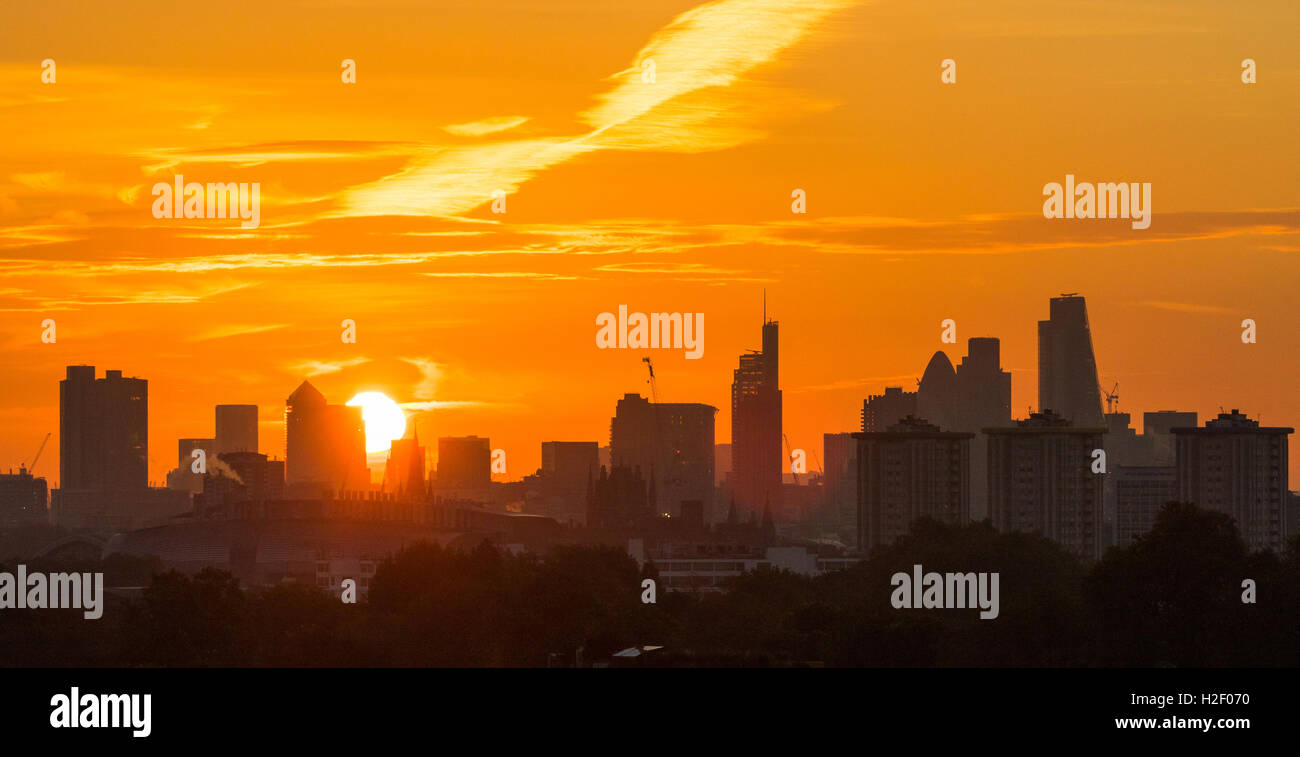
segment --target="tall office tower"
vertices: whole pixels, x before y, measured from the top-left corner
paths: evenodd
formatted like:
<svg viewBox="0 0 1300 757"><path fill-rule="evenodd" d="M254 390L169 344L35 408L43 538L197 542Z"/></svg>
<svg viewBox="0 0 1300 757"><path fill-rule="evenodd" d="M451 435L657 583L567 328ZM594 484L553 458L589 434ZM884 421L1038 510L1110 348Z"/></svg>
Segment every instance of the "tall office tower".
<svg viewBox="0 0 1300 757"><path fill-rule="evenodd" d="M65 379L60 382L60 490L142 490L148 487L148 435L147 380L135 378L123 378L120 370L107 370L103 379L96 379L94 366L67 366Z"/></svg>
<svg viewBox="0 0 1300 757"><path fill-rule="evenodd" d="M679 517L683 500L701 501L707 519L712 517L714 493L714 448L716 407L697 403L652 403L638 394L628 393L619 401L610 426L611 463L615 467L624 466L639 471L655 495L650 503L659 512Z"/></svg>
<svg viewBox="0 0 1300 757"><path fill-rule="evenodd" d="M591 528L604 529L636 529L645 524L648 519L655 517L652 501L653 485L648 483L641 470L619 465L607 471L602 465L597 476L593 478L588 488L586 525Z"/></svg>
<svg viewBox="0 0 1300 757"><path fill-rule="evenodd" d="M989 438L988 465L989 514L994 526L1004 532L1024 531L1037 533L1056 542L1069 551L1087 560L1098 559L1105 539L1102 532L1103 475L1092 473L1093 450L1101 449L1105 428L1076 426L1054 412L1036 413L1010 427L984 429Z"/></svg>
<svg viewBox="0 0 1300 757"><path fill-rule="evenodd" d="M961 395L960 405L961 424L977 427L1007 424L1011 418L1011 374L1000 367L1000 339L993 337L975 337L968 340L967 354L955 369L957 381Z"/></svg>
<svg viewBox="0 0 1300 757"><path fill-rule="evenodd" d="M286 404L286 484L296 496L318 497L325 491L364 490L369 488L369 472L366 466L365 429L361 406L329 405L324 396L305 380L289 397Z"/></svg>
<svg viewBox="0 0 1300 757"><path fill-rule="evenodd" d="M863 551L891 544L909 531L913 521L924 515L955 526L969 522L969 444L973 433L943 431L937 426L911 415L884 432L861 432L853 435L857 442L858 476L858 544Z"/></svg>
<svg viewBox="0 0 1300 757"><path fill-rule="evenodd" d="M1154 464L1164 466L1174 465L1176 460L1175 439L1171 429L1180 427L1193 428L1198 425L1198 416L1196 412L1188 412L1163 410L1143 413L1143 437L1149 437L1148 444L1154 459Z"/></svg>
<svg viewBox="0 0 1300 757"><path fill-rule="evenodd" d="M1007 427L1011 421L1011 374L1000 367L1000 339L992 337L973 337L968 340L967 354L955 369L959 395L957 422L951 430L974 433L971 443L971 517L975 520L982 520L988 516L987 461L988 438L981 430L988 427Z"/></svg>
<svg viewBox="0 0 1300 757"><path fill-rule="evenodd" d="M392 440L384 474L384 490L409 498L422 498L426 490L425 448L419 444L417 428L410 439Z"/></svg>
<svg viewBox="0 0 1300 757"><path fill-rule="evenodd" d="M258 409L256 405L217 405L215 409L215 436L216 454L231 452L258 452Z"/></svg>
<svg viewBox="0 0 1300 757"><path fill-rule="evenodd" d="M1177 499L1176 468L1172 466L1134 466L1120 465L1112 467L1116 497L1116 545L1120 547L1130 546L1136 538L1150 532L1160 509L1167 503Z"/></svg>
<svg viewBox="0 0 1300 757"><path fill-rule="evenodd" d="M961 400L955 369L944 351L936 351L932 356L924 372L917 391L917 416L937 426L943 430L955 430L958 424Z"/></svg>
<svg viewBox="0 0 1300 757"><path fill-rule="evenodd" d="M572 442L560 441L551 441L541 443L541 470L561 490L584 491L588 482L597 475L599 468L598 442L581 441Z"/></svg>
<svg viewBox="0 0 1300 757"><path fill-rule="evenodd" d="M1176 443L1176 463L1179 500L1234 517L1242 537L1251 549L1281 551L1284 547L1287 532L1288 464L1288 437L1295 429L1282 427L1265 427L1234 409L1229 413L1221 413L1202 428L1172 428Z"/></svg>
<svg viewBox="0 0 1300 757"><path fill-rule="evenodd" d="M742 355L733 376L732 395L732 492L741 511L757 515L770 505L773 512L780 512L783 474L786 466L782 446L782 393L779 386L778 322L767 320L765 312L762 333L762 350Z"/></svg>
<svg viewBox="0 0 1300 757"><path fill-rule="evenodd" d="M861 432L883 432L909 415L918 415L917 392L904 392L901 387L886 387L883 395L871 395L864 401L861 416Z"/></svg>
<svg viewBox="0 0 1300 757"><path fill-rule="evenodd" d="M1087 312L1085 298L1071 294L1050 299L1050 320L1038 322L1039 376L1038 409L1042 412L1050 411L1079 427L1104 427L1100 389Z"/></svg>
<svg viewBox="0 0 1300 757"><path fill-rule="evenodd" d="M541 466L536 475L524 478L530 494L529 512L551 516L561 522L585 522L588 488L597 476L601 467L598 441L584 442L549 441L541 443Z"/></svg>
<svg viewBox="0 0 1300 757"><path fill-rule="evenodd" d="M435 484L435 488L442 490L488 490L491 484L491 448L489 439L472 435L464 437L442 437L438 439L438 457Z"/></svg>
<svg viewBox="0 0 1300 757"><path fill-rule="evenodd" d="M823 482L823 497L826 515L833 520L836 526L845 536L849 536L850 526L852 531L850 541L857 538L857 444L852 433L824 433L823 438L823 459L825 467Z"/></svg>

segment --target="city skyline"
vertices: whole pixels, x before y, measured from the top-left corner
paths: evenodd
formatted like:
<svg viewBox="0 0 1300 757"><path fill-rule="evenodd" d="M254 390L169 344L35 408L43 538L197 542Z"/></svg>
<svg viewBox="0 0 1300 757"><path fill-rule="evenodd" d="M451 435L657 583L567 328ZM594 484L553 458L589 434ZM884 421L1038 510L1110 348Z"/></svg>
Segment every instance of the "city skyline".
<svg viewBox="0 0 1300 757"><path fill-rule="evenodd" d="M1038 401L1035 325L1049 296L1086 292L1102 387L1120 383L1124 410L1187 409L1208 417L1232 405L1277 424L1300 418L1300 348L1288 283L1300 279L1300 189L1279 166L1300 164L1293 126L1300 118L1290 3L1274 0L1245 13L1154 3L1138 21L1121 5L1097 5L1084 20L1067 8L942 2L936 12L900 3L754 3L746 34L725 22L691 33L717 6L638 0L623 14L585 0L547 10L464 7L447 14L402 4L361 8L270 3L257 30L186 7L159 15L206 29L203 39L155 39L96 6L64 19L55 6L23 4L0 31L0 103L5 125L0 183L0 467L25 461L58 421L49 379L74 363L116 367L152 381L149 437L162 441L207 434L208 411L194 402L258 404L266 432L287 392L306 378L337 402L371 389L407 404L428 437L484 435L509 453L511 478L539 467L538 439L601 439L611 398L646 389L641 353L593 348L593 317L625 303L634 311L707 313L707 348L699 360L656 350L661 399L714 405L721 444L732 428L727 388L738 353L756 348L762 288L783 328L783 427L794 448L817 448L823 432L852 432L862 398L886 385L909 385L936 348L942 320L957 322L957 338L999 336L1017 418ZM1066 177L1151 182L1152 226L1135 230L1127 220L1044 219L1042 186ZM154 218L149 187L179 175L196 182L261 182L260 227L251 230L227 219ZM641 88L639 63L653 57L661 90ZM170 460L155 449L148 478L161 482ZM1242 84L1240 62L1258 61L1258 83ZM1242 345L1240 322L1258 323L1258 343ZM338 340L345 318L358 324L355 345ZM356 62L356 84L340 82L341 60ZM956 60L957 82L941 83L941 61ZM41 342L44 319L57 321L57 343ZM56 83L41 81L44 59L58 63ZM792 213L793 191L806 191L806 214ZM495 189L507 192L505 214L491 212ZM353 32L380 25L383 39ZM293 39L312 38L310 56ZM41 462L57 467L57 446Z"/></svg>
<svg viewBox="0 0 1300 757"><path fill-rule="evenodd" d="M851 422L835 428L815 428L804 433L812 442L808 444L792 443L792 448L821 450L821 435L829 433L847 433L861 430L861 404L868 394L885 393L886 388L900 387L906 392L915 392L922 383L921 378L931 371L941 353L949 358L949 368L953 357L961 357L966 348L964 342L969 338L977 343L992 342L996 356L1001 337L994 335L973 337L963 337L960 344L940 344L941 349L936 349L925 369L917 372L914 379L905 374L887 377L890 381L883 381L875 385L868 385L856 402ZM285 423L286 400L282 399L269 408L265 405L257 404L257 427L270 432L261 434L257 451L276 459L287 459L286 441L288 432ZM493 473L492 481L518 481L542 467L539 443L565 438L563 434L551 434L537 438L524 440L525 449L517 451L505 447L497 441L492 442L492 449L507 449L507 459L516 460L506 474ZM172 439L163 439L149 446L149 483L161 486L167 479L167 474L177 466L169 458L159 453L165 445L179 443L183 449L187 443L213 442L212 438L200 439L191 433ZM417 424L425 424L427 438L460 437L478 436L498 440L498 436L478 433L472 419L457 427L464 433L439 433L437 429L429 429L429 416L437 411L421 410L422 403L401 403L400 394L398 400L403 406L409 419L424 419L408 424L403 439L410 440ZM1018 412L1015 399L1030 390L1018 385L1023 382L1013 377L1011 381L1012 398L1011 419L1026 419L1031 411L1056 408L1040 408L1034 397ZM385 451L366 455L367 466L370 472L370 482L376 484L384 481L384 466L390 451ZM1136 420L1137 414L1188 410L1183 407L1164 406L1136 408L1125 402L1120 409L1133 415L1133 430L1141 434L1144 430ZM62 444L56 421L52 438L53 450L47 450L42 457L42 465L50 465L55 468L61 468L61 455L57 454ZM605 414L604 431L584 436L573 435L569 438L594 440L604 449L610 442L608 419L614 413L608 408ZM929 416L939 416L945 413L931 405L928 413L920 411L913 413L923 420L937 423L944 431L955 430L944 419L934 420ZM1190 410L1202 418L1213 418L1231 404L1234 409L1242 404L1230 399L1226 404L1213 406L1206 410ZM227 400L219 398L211 407L202 402L198 408L206 407L210 419L213 405L220 412L222 408L248 408L255 404L233 405ZM640 358L645 352L641 350L619 351L626 356L626 360L636 364L641 374L646 370ZM435 446L426 447L426 459L430 476L435 473L438 459ZM723 439L726 429L722 428L723 424L720 420L715 424L714 439L716 445L731 444L730 435ZM645 401L652 401L650 387L642 375L643 386L628 389L627 394L643 394ZM148 377L127 375L131 372L119 368L109 368L105 371L129 380L140 378L152 383ZM47 479L52 489L60 485L58 476L51 475L47 469L42 473L36 474ZM304 379L300 382L313 393L319 394L312 379ZM1247 406L1244 410L1251 419L1259 420L1261 413ZM727 410L729 402L717 406L717 416L731 415ZM1262 425L1286 425L1291 422L1287 419L1278 419ZM148 414L150 429L162 424L156 424L152 408ZM1009 370L1013 375L1028 373L1023 369L1007 368L1002 364L1003 369ZM783 472L788 474L788 455L782 454ZM761 351L748 349L740 355L758 355ZM978 430L976 426L960 425L960 430ZM473 408L465 408L460 411L472 417ZM1124 384L1123 393L1128 396L1135 394L1127 389L1128 384ZM1032 390L1036 393L1043 390L1035 381ZM199 424L209 428L213 427L212 420ZM611 397L608 403L611 407L616 404L617 398ZM1105 391L1104 380L1098 388L1099 394ZM660 398L660 403L668 405L675 404ZM529 461L535 458L537 463L529 468ZM21 460L30 460L30 451ZM1292 460L1292 473L1298 463ZM523 467L518 467L520 458L524 460ZM154 473L160 469L161 475L155 478ZM1104 356L1099 356L1098 362L1104 362ZM1038 326L1041 339L1042 322ZM17 470L17 462L9 466ZM359 418L359 408L353 408L357 413ZM698 402L694 404L704 405L708 403ZM78 366L69 364L68 369ZM1257 345L1242 345L1250 348ZM338 385L327 381L327 385ZM152 432L148 436L157 438ZM253 439L259 438L254 432ZM1100 375L1105 375L1104 371L1099 371ZM374 384L366 384L369 389ZM300 384L298 392L304 388ZM770 323L774 330L776 324ZM1087 297L1078 297L1081 301ZM976 494L977 500L982 494ZM720 470L719 475L726 472ZM732 425L726 422L728 428Z"/></svg>

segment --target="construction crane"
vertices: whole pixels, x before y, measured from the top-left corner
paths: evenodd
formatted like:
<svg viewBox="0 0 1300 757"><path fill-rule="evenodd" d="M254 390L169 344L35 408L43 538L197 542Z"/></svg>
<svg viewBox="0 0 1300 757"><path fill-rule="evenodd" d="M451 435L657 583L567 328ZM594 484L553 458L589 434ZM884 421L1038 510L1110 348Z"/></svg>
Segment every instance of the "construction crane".
<svg viewBox="0 0 1300 757"><path fill-rule="evenodd" d="M48 441L52 434L52 432L47 432L37 451L33 457L30 465L20 465L20 471L25 470L30 473L35 467Z"/></svg>
<svg viewBox="0 0 1300 757"><path fill-rule="evenodd" d="M1118 384L1116 381L1111 391L1107 392L1104 389L1102 393L1106 395L1107 414L1113 414L1116 410L1119 398L1118 391Z"/></svg>
<svg viewBox="0 0 1300 757"><path fill-rule="evenodd" d="M793 462L793 453L787 436L783 430L782 434L787 454L787 463L796 486L800 485L798 473L795 472L792 465L789 464Z"/></svg>
<svg viewBox="0 0 1300 757"><path fill-rule="evenodd" d="M643 357L642 361L647 365L649 376L647 382L651 386L652 402L653 432L654 436L652 457L653 465L652 469L648 474L648 478L653 486L655 477L663 478L664 474L663 462L660 458L661 451L660 446L660 421L659 416L660 412L657 389L657 384L652 361L650 357ZM655 490L656 496L662 496L664 487L656 485Z"/></svg>
<svg viewBox="0 0 1300 757"><path fill-rule="evenodd" d="M650 384L653 402L658 403L657 392L657 384L652 361L650 357L643 357L642 360L648 367L649 375L648 383Z"/></svg>

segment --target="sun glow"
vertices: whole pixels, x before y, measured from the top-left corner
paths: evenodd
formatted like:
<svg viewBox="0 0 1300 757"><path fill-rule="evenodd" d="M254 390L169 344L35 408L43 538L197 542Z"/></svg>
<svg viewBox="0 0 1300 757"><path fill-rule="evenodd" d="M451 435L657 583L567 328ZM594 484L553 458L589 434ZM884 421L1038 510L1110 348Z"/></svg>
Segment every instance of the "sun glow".
<svg viewBox="0 0 1300 757"><path fill-rule="evenodd" d="M396 402L380 392L360 392L345 404L349 406L361 406L363 419L365 423L366 447L367 454L388 451L393 440L401 439L405 433L406 419L404 412Z"/></svg>

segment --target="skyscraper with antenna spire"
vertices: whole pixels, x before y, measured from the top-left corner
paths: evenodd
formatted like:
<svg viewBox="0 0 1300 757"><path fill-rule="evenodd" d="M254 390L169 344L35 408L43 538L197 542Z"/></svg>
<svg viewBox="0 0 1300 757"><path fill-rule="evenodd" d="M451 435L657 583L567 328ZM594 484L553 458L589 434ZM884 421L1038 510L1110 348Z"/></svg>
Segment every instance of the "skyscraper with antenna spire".
<svg viewBox="0 0 1300 757"><path fill-rule="evenodd" d="M783 456L782 451L782 395L779 385L779 323L768 319L764 290L761 350L749 352L740 356L738 368L734 370L732 390L732 463L731 486L734 498L744 512L760 512L768 503L779 512L782 499Z"/></svg>

